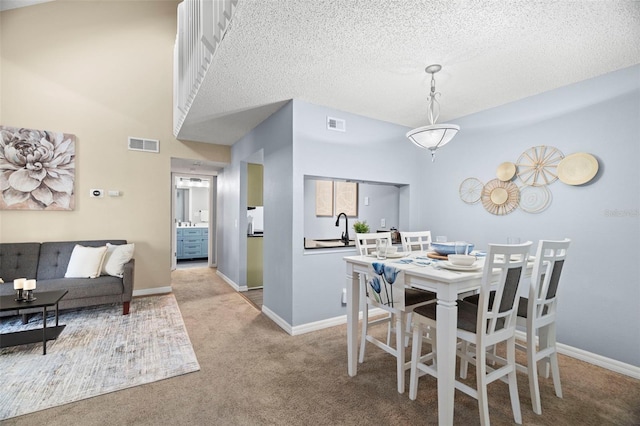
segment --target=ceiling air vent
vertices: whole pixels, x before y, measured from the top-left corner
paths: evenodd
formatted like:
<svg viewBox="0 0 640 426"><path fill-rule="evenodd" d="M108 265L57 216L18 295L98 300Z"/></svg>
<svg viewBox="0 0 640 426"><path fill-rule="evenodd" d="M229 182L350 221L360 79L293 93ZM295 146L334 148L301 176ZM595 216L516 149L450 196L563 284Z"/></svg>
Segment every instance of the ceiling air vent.
<svg viewBox="0 0 640 426"><path fill-rule="evenodd" d="M345 132L346 130L346 120L331 117L327 117L327 129L336 131Z"/></svg>
<svg viewBox="0 0 640 426"><path fill-rule="evenodd" d="M159 140L146 139L142 138L130 137L128 139L128 149L130 150L139 151L159 153Z"/></svg>

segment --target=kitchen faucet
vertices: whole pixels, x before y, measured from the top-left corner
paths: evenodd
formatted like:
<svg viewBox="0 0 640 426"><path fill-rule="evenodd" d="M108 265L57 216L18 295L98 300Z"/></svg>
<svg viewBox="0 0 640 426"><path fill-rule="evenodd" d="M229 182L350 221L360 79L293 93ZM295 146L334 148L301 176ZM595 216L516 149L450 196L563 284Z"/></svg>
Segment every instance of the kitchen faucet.
<svg viewBox="0 0 640 426"><path fill-rule="evenodd" d="M335 225L337 228L339 225L340 217L344 215L345 221L345 231L346 232L342 233L341 240L345 245L348 245L350 240L348 230L348 219L346 213L342 212L338 215Z"/></svg>

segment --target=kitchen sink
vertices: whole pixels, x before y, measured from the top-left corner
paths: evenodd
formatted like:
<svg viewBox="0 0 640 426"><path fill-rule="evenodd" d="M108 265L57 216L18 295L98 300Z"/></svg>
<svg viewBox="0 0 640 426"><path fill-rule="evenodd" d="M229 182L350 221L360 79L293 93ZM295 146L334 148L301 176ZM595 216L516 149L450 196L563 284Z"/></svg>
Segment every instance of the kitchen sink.
<svg viewBox="0 0 640 426"><path fill-rule="evenodd" d="M333 239L305 239L305 249L324 248L332 248L351 247L355 247L355 240L350 240L348 245L345 245L343 241L339 238Z"/></svg>

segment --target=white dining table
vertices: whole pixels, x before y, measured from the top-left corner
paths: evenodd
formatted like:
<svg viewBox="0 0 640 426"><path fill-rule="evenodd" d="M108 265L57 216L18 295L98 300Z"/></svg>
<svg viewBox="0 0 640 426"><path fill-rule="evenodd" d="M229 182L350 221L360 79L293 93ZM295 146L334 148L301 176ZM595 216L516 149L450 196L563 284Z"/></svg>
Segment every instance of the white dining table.
<svg viewBox="0 0 640 426"><path fill-rule="evenodd" d="M439 425L453 425L456 355L457 301L460 294L479 289L482 278L482 268L469 272L444 269L436 263L426 266L420 266L416 263L403 264L399 259L387 259L381 261L390 264L405 272L405 284L414 288L432 291L437 294L437 322L436 333L438 344L436 350L438 362L437 374L438 418ZM344 256L346 264L347 294L347 330L348 374L353 377L357 375L358 327L361 291L360 286L360 274L366 274L370 265L377 260L375 256L365 255ZM427 254L412 252L410 256L414 257ZM479 265L484 265L484 258L478 258ZM531 276L531 266L524 274Z"/></svg>

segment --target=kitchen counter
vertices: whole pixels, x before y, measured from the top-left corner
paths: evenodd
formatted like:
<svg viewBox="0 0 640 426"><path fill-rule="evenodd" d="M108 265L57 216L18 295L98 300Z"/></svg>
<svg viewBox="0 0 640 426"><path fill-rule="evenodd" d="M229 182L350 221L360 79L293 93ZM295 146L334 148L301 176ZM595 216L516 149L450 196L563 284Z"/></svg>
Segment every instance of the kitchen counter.
<svg viewBox="0 0 640 426"><path fill-rule="evenodd" d="M304 248L309 249L346 248L355 248L355 240L350 240L349 244L345 245L340 239L310 239L304 238Z"/></svg>

